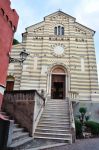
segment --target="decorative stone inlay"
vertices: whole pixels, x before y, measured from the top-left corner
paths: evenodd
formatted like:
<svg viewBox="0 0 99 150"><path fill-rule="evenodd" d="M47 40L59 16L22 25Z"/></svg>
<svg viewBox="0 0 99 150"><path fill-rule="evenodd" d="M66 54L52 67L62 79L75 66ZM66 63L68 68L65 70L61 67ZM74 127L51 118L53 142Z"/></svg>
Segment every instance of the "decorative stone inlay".
<svg viewBox="0 0 99 150"><path fill-rule="evenodd" d="M44 29L43 25L42 27L37 28L33 30L34 33L37 32L45 30Z"/></svg>
<svg viewBox="0 0 99 150"><path fill-rule="evenodd" d="M80 33L81 34L86 35L86 32L83 30L77 27L75 27L75 31Z"/></svg>
<svg viewBox="0 0 99 150"><path fill-rule="evenodd" d="M51 59L49 60L48 61L48 62L53 63L62 62L67 65L69 65L69 60L63 60L59 59L61 60Z"/></svg>
<svg viewBox="0 0 99 150"><path fill-rule="evenodd" d="M75 41L78 42L86 42L86 39L82 38L76 38Z"/></svg>
<svg viewBox="0 0 99 150"><path fill-rule="evenodd" d="M59 24L61 20L61 23L63 22L63 19L64 21L69 21L69 17L66 16L64 15L59 13L58 15L50 17L50 19L51 21L57 21ZM57 20L58 20L58 21Z"/></svg>
<svg viewBox="0 0 99 150"><path fill-rule="evenodd" d="M54 41L70 41L70 38L61 36L55 36L53 37L49 37L49 40Z"/></svg>
<svg viewBox="0 0 99 150"><path fill-rule="evenodd" d="M34 35L33 40L43 40L43 37L41 36L35 36Z"/></svg>

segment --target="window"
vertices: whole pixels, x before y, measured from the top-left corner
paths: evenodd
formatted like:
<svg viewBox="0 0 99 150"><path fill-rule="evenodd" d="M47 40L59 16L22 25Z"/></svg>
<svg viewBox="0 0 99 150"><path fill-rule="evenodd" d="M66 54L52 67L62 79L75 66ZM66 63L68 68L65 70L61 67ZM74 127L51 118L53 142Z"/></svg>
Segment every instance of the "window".
<svg viewBox="0 0 99 150"><path fill-rule="evenodd" d="M54 34L57 35L57 27L55 27L54 30Z"/></svg>
<svg viewBox="0 0 99 150"><path fill-rule="evenodd" d="M58 27L54 27L54 34L57 35L64 35L64 27L62 26L56 26Z"/></svg>
<svg viewBox="0 0 99 150"><path fill-rule="evenodd" d="M62 27L61 31L62 29L62 35L64 35L64 27Z"/></svg>
<svg viewBox="0 0 99 150"><path fill-rule="evenodd" d="M58 26L58 35L61 35L61 28L62 27Z"/></svg>

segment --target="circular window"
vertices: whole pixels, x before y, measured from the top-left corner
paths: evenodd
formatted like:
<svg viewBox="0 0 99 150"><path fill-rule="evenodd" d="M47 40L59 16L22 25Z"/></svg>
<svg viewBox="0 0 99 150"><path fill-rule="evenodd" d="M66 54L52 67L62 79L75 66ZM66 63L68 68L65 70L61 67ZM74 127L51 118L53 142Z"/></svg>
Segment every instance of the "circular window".
<svg viewBox="0 0 99 150"><path fill-rule="evenodd" d="M62 55L64 51L64 48L61 46L56 46L54 49L54 53L58 55Z"/></svg>

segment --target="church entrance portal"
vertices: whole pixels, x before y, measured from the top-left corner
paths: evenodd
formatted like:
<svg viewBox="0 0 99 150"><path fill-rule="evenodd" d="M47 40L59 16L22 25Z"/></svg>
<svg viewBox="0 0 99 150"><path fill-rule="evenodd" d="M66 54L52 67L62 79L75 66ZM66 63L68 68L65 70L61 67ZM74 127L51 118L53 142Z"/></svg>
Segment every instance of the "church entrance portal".
<svg viewBox="0 0 99 150"><path fill-rule="evenodd" d="M64 99L65 97L65 75L56 75L52 74L52 78L51 91L51 98L54 99Z"/></svg>

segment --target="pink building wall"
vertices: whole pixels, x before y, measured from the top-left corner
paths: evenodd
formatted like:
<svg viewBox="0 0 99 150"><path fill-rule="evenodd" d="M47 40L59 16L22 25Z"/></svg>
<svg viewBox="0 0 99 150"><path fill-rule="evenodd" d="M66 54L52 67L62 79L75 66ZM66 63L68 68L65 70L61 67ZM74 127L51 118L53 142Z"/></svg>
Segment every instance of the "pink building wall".
<svg viewBox="0 0 99 150"><path fill-rule="evenodd" d="M5 89L6 83L7 72L9 61L9 53L10 53L13 40L13 37L15 32L17 28L18 22L19 17L15 10L10 8L11 3L10 0L0 0L0 107L1 109L3 94Z"/></svg>

